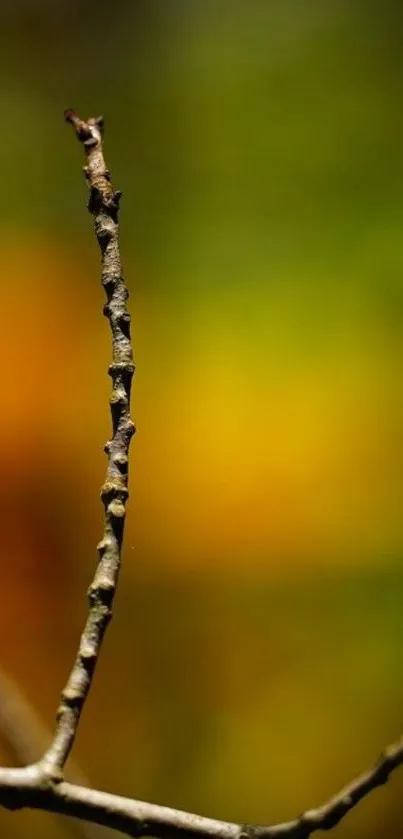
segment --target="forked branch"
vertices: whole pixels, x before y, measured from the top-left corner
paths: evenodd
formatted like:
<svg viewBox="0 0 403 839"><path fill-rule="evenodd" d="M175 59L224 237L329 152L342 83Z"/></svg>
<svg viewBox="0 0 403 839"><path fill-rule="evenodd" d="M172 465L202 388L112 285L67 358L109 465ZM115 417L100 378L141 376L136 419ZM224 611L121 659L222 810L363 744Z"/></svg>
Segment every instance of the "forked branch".
<svg viewBox="0 0 403 839"><path fill-rule="evenodd" d="M118 242L118 217L120 192L113 189L103 155L103 118L82 120L70 109L64 116L73 126L86 154L85 172L89 188L89 209L93 217L102 260L102 281L107 297L104 312L110 323L112 335L112 362L108 370L113 380L110 404L112 419L112 437L105 447L108 458L106 479L101 492L104 509L104 534L98 546L99 562L93 582L89 589L89 612L74 665L61 697L55 734L49 747L39 761L21 769L0 768L0 804L9 809L29 807L71 816L121 831L132 837L151 836L161 839L278 839L306 839L318 830L326 831L336 826L347 813L372 790L386 782L391 772L403 762L403 739L388 748L374 767L356 779L321 807L307 811L295 820L277 825L244 825L211 819L194 814L119 796L70 783L64 779L64 767L74 742L82 710L91 685L104 634L109 621L118 578L128 491L128 457L130 441L135 429L130 416L130 392L134 367L130 336L130 318L126 304L128 293L123 277Z"/></svg>

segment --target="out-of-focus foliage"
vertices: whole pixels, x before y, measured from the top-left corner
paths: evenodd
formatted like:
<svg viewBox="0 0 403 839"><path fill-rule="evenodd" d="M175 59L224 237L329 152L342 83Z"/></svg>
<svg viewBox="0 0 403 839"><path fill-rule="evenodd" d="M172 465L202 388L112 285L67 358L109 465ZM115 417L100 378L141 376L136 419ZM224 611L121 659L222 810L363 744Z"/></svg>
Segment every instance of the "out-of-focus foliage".
<svg viewBox="0 0 403 839"><path fill-rule="evenodd" d="M370 761L401 728L403 417L401 374L403 342L403 108L402 9L394 2L266 0L138 0L116 3L3 2L0 13L0 160L3 200L0 205L1 358L3 390L1 415L1 666L13 673L50 727L85 614L85 590L95 565L102 513L97 494L105 469L101 446L108 435L109 337L101 312L103 298L78 146L62 119L62 109L71 105L84 115L105 113L106 153L116 186L122 186L122 248L131 297L137 376L132 396L138 432L132 447L131 500L117 610L81 728L76 755L94 785L226 818L253 821L287 818L323 799ZM402 828L401 775L337 829L347 839L398 837ZM58 837L63 831L49 816L0 813L0 828L7 837Z"/></svg>

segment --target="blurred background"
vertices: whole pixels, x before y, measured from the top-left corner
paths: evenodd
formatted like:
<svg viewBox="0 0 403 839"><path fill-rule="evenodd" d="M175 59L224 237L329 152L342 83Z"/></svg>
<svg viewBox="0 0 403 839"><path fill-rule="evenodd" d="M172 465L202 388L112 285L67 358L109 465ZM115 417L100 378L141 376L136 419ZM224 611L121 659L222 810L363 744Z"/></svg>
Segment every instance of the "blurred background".
<svg viewBox="0 0 403 839"><path fill-rule="evenodd" d="M99 257L86 204L82 149L61 116L71 106L83 116L105 114L105 150L115 186L122 187L121 240L130 300L137 371L133 392L133 414L139 431L132 444L129 515L116 610L79 731L74 758L94 786L226 819L256 822L288 819L321 802L372 761L402 729L403 451L403 107L403 7L393 0L170 0L126 0L114 4L92 0L3 0L0 12L0 167L3 199L0 204L1 363L0 463L1 555L0 663L49 731L86 614L86 589L94 571L103 521L99 493L107 463L101 447L109 434L109 329L101 314L104 296L99 280ZM402 773L398 771L387 787L375 793L334 831L345 839L393 839L403 834ZM46 814L0 812L0 832L11 839L80 836L77 826ZM9 732L0 719L0 762L14 764L22 760Z"/></svg>

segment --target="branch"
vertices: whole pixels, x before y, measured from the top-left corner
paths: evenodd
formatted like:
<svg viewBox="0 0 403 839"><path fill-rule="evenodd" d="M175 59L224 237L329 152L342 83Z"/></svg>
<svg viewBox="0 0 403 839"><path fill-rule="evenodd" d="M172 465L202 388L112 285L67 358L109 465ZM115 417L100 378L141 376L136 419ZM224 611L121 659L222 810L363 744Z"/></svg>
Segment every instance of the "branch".
<svg viewBox="0 0 403 839"><path fill-rule="evenodd" d="M270 826L244 825L207 818L198 815L87 788L63 781L58 783L43 774L43 767L39 764L22 769L0 769L0 803L10 809L29 807L71 816L115 829L131 837L150 836L160 839L306 839L319 830L326 831L336 826L353 807L372 790L386 782L392 770L403 762L403 739L386 750L381 758L373 768L356 779L320 808L306 812L293 821Z"/></svg>
<svg viewBox="0 0 403 839"><path fill-rule="evenodd" d="M151 836L161 839L306 839L318 830L327 831L334 827L370 792L387 781L391 772L403 762L403 738L387 749L374 767L357 778L321 807L307 811L293 821L275 825L244 825L217 820L92 789L64 780L64 767L74 742L82 710L91 685L103 638L110 617L118 577L128 490L128 456L130 441L135 429L130 416L130 390L134 368L130 337L130 318L126 305L128 292L123 278L118 243L118 210L121 193L113 190L105 164L102 144L103 118L82 120L70 109L64 113L85 150L87 162L85 169L90 194L88 208L92 214L102 259L102 281L107 297L104 312L111 325L113 357L109 370L113 383L110 401L113 435L104 448L109 457L106 478L101 493L104 509L104 534L98 546L99 564L89 591L89 613L72 671L61 696L54 739L39 762L17 769L0 768L0 804L9 809L28 807L70 816L120 831L132 837Z"/></svg>
<svg viewBox="0 0 403 839"><path fill-rule="evenodd" d="M112 379L112 392L110 397L113 437L105 445L108 461L106 479L101 491L101 496L104 506L104 533L98 546L99 562L94 579L89 589L89 612L74 665L61 697L54 739L42 760L52 776L61 778L63 769L74 742L82 710L91 685L104 634L112 614L112 606L118 578L128 491L128 456L130 441L135 429L130 416L130 391L134 367L130 336L130 317L126 304L128 293L123 276L118 240L118 211L121 192L113 189L104 159L102 142L103 122L102 117L84 122L71 110L66 110L65 117L72 125L85 150L87 164L84 170L89 186L89 211L93 215L95 231L101 252L102 266L102 281L107 297L104 312L109 321L112 334L112 362L108 372Z"/></svg>

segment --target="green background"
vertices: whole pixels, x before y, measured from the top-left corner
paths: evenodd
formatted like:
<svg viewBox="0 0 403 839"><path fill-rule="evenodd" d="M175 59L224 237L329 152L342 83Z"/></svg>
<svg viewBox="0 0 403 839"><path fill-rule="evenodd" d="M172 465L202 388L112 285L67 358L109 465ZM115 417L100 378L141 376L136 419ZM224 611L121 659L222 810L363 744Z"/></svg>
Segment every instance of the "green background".
<svg viewBox="0 0 403 839"><path fill-rule="evenodd" d="M130 297L137 373L133 390L133 412L139 432L132 442L129 517L116 611L79 731L74 757L93 786L222 818L246 822L286 820L319 803L375 759L402 728L403 391L400 383L403 351L403 13L399 3L356 0L136 0L112 3L19 0L0 9L0 201L1 369L0 457L1 559L0 660L51 732L58 696L73 659L86 608L85 592L94 570L103 517L98 495L105 469L102 446L109 433L108 396L109 331L103 318L98 253L86 204L82 151L61 115L70 106L84 116L105 114L105 154L116 186L122 188L121 243ZM346 839L398 839L403 829L402 776L398 771L389 784L366 801L334 831ZM0 812L0 830L7 839L68 836L72 827L45 814ZM19 762L2 732L0 761Z"/></svg>

